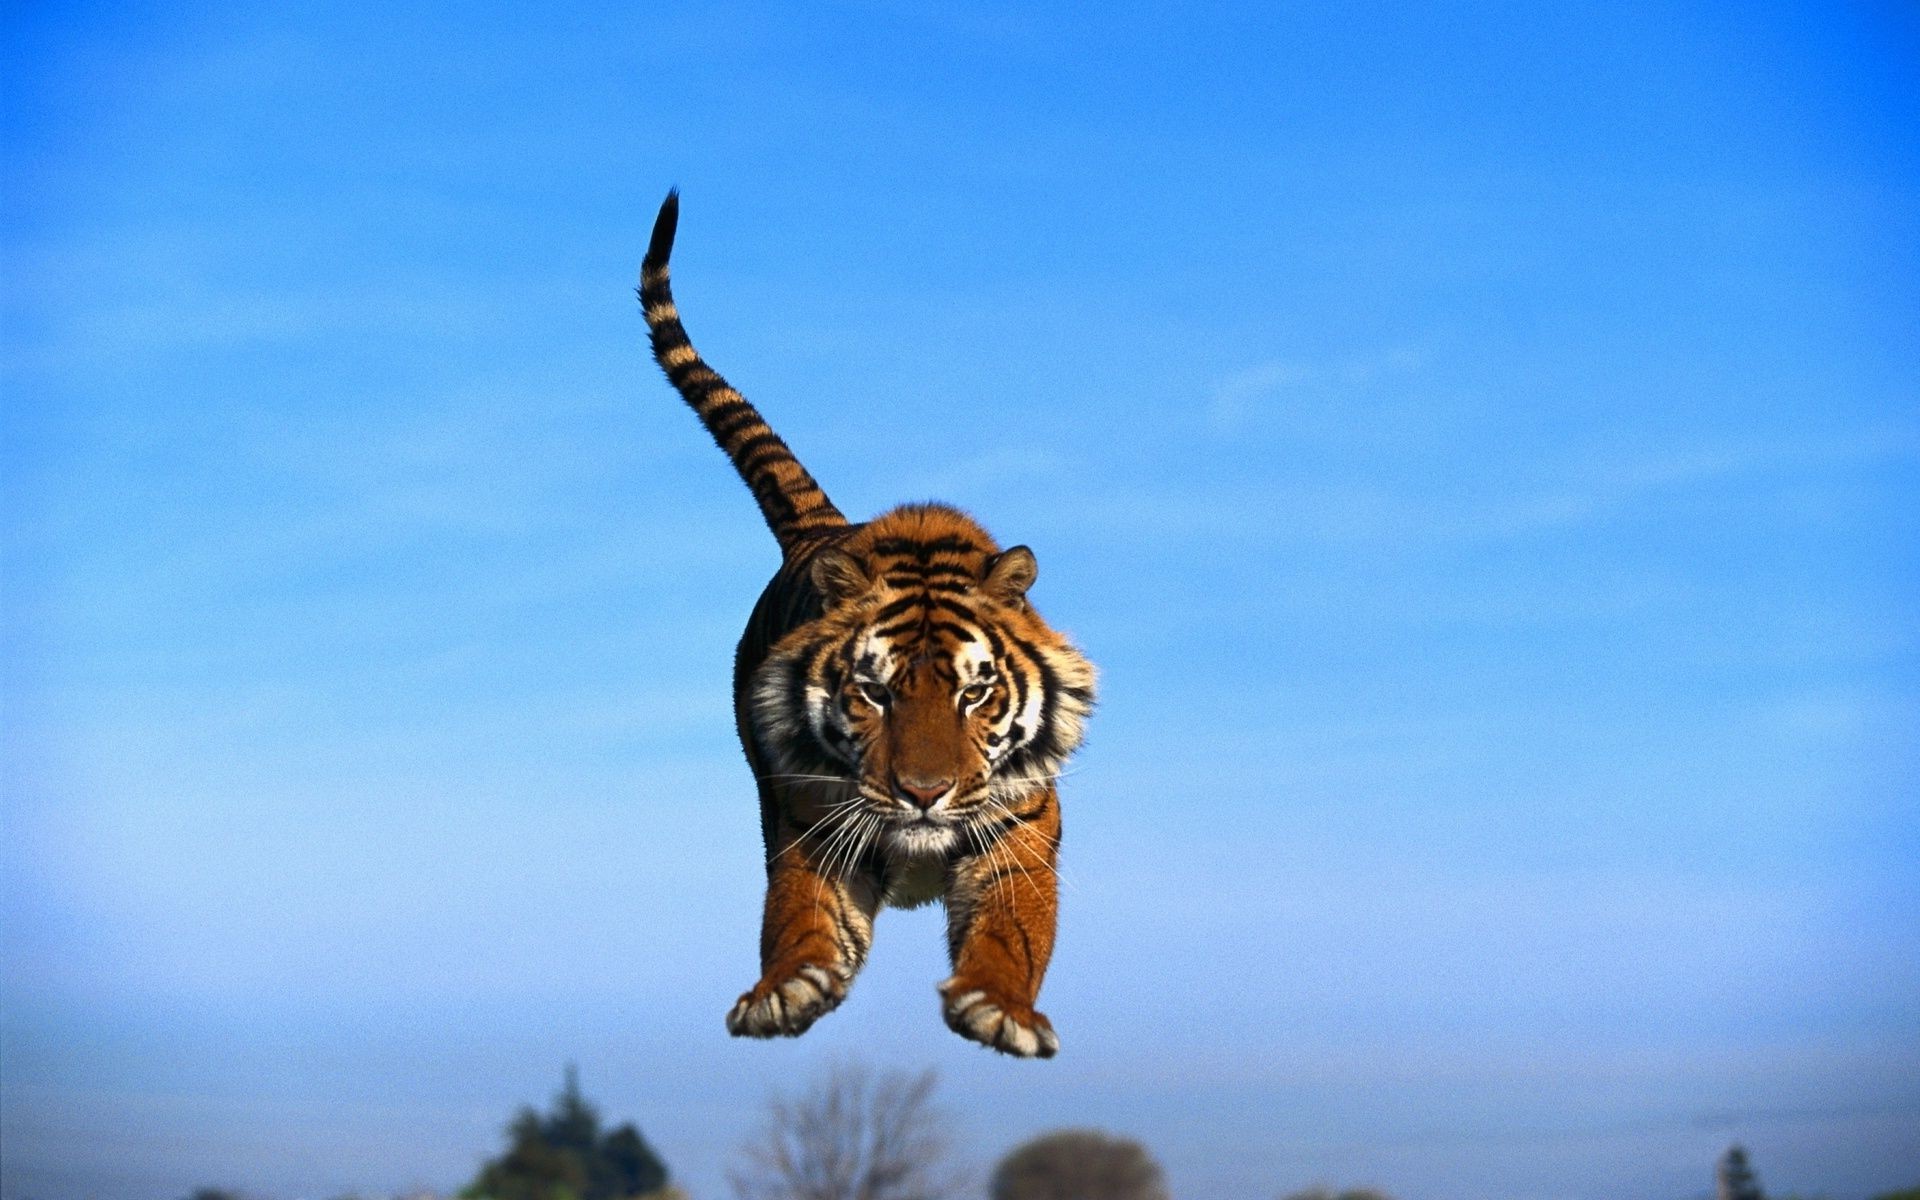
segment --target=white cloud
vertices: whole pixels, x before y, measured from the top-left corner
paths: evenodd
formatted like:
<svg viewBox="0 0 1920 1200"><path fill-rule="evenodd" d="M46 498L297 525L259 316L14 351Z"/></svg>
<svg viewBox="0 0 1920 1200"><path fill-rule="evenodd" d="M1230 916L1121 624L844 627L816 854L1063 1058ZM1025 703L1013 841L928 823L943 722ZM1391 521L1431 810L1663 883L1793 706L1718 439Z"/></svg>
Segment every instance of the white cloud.
<svg viewBox="0 0 1920 1200"><path fill-rule="evenodd" d="M1383 406L1381 392L1402 390L1407 379L1421 372L1431 360L1430 352L1420 344L1405 344L1373 353L1320 361L1280 358L1263 361L1228 375L1214 386L1206 412L1210 427L1219 432L1237 431L1275 414L1316 429L1325 421L1339 420L1346 426L1362 424Z"/></svg>

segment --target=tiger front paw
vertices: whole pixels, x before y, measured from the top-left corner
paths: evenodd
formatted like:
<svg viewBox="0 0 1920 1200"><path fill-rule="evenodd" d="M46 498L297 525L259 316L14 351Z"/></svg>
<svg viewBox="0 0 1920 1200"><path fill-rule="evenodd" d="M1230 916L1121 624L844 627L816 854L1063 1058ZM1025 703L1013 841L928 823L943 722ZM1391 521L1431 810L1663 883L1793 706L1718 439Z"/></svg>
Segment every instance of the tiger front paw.
<svg viewBox="0 0 1920 1200"><path fill-rule="evenodd" d="M820 1017L836 1008L846 994L846 982L827 968L812 964L804 964L783 977L767 976L739 998L726 1017L726 1027L732 1036L766 1038L801 1035Z"/></svg>
<svg viewBox="0 0 1920 1200"><path fill-rule="evenodd" d="M939 985L945 1022L956 1032L993 1050L1019 1057L1052 1058L1059 1050L1059 1041L1047 1017L1029 1005L1012 1000L988 986L955 977Z"/></svg>

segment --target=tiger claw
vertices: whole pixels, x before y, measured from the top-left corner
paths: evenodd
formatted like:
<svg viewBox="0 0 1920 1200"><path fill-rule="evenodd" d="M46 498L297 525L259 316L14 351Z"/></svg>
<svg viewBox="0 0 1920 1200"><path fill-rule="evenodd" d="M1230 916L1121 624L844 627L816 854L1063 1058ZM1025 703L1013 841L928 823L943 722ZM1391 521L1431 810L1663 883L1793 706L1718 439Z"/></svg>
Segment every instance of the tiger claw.
<svg viewBox="0 0 1920 1200"><path fill-rule="evenodd" d="M845 996L846 984L827 969L813 964L805 964L781 981L766 977L742 995L725 1017L729 1034L738 1037L768 1038L801 1035L820 1017L833 1010Z"/></svg>
<svg viewBox="0 0 1920 1200"><path fill-rule="evenodd" d="M955 978L938 985L943 998L943 1017L954 1031L991 1049L1016 1057L1052 1058L1059 1050L1059 1039L1046 1016L1030 1006L1016 1003L983 987L972 985Z"/></svg>

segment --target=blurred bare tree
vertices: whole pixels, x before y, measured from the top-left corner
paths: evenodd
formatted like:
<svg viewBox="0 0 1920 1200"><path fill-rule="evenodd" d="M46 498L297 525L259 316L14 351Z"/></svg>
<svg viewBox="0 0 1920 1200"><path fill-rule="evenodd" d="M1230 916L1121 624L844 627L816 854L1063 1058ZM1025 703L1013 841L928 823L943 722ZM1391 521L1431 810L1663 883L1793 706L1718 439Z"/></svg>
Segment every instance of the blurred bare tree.
<svg viewBox="0 0 1920 1200"><path fill-rule="evenodd" d="M991 1179L991 1200L1169 1200L1162 1169L1139 1142L1090 1130L1063 1130L1042 1135L1016 1148L1000 1161Z"/></svg>
<svg viewBox="0 0 1920 1200"><path fill-rule="evenodd" d="M743 1167L727 1175L738 1200L957 1200L965 1194L963 1177L950 1166L950 1149L941 1115L931 1100L937 1077L931 1069L918 1075L893 1071L876 1076L859 1065L836 1065L810 1090L796 1098L776 1097L769 1102L767 1120L758 1136L742 1148Z"/></svg>

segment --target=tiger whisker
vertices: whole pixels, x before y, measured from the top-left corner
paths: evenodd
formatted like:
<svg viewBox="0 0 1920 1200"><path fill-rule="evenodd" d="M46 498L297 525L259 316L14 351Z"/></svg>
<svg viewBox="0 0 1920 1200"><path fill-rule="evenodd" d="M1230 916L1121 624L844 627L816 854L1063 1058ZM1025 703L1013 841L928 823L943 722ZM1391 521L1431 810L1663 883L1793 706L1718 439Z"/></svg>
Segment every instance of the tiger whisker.
<svg viewBox="0 0 1920 1200"><path fill-rule="evenodd" d="M995 899L1003 902L1011 912L1015 907L1012 886L1007 877L999 868L1004 840L1003 836L988 837L988 832L983 823L980 827L981 857L984 861L984 869L992 885L992 892ZM977 814L969 814L969 820L978 820Z"/></svg>
<svg viewBox="0 0 1920 1200"><path fill-rule="evenodd" d="M803 843L808 838L831 821L844 815L860 803L861 798L856 796L836 803L829 808L825 815L804 831L783 849L773 856L776 860Z"/></svg>
<svg viewBox="0 0 1920 1200"><path fill-rule="evenodd" d="M822 876L833 876L834 867L845 844L851 842L861 827L863 814L851 811L833 832L821 849L817 866Z"/></svg>
<svg viewBox="0 0 1920 1200"><path fill-rule="evenodd" d="M1050 873L1055 882L1062 890L1071 891L1077 890L1077 880L1058 863L1058 841L1053 844L1054 857L1050 860L1045 857L1038 858L1038 863ZM1007 811L1003 805L998 805L1003 811ZM1013 817L1009 810L1006 815Z"/></svg>
<svg viewBox="0 0 1920 1200"><path fill-rule="evenodd" d="M1056 862L1050 862L1041 857L1037 863L1048 870L1057 884L1065 890L1076 890L1075 881L1063 873ZM1005 805L996 799L989 798L988 802L1009 820L1020 820Z"/></svg>
<svg viewBox="0 0 1920 1200"><path fill-rule="evenodd" d="M867 832L861 844L849 864L849 870L854 863L864 859L883 829L883 824L877 815L869 813L867 817Z"/></svg>
<svg viewBox="0 0 1920 1200"><path fill-rule="evenodd" d="M977 848L976 857L984 861L984 868L990 881L995 878L992 869L991 849L983 823L978 814L970 813L964 819L963 825L971 841Z"/></svg>
<svg viewBox="0 0 1920 1200"><path fill-rule="evenodd" d="M1076 767L1056 772L1008 777L1019 782L1047 782L1085 773L1087 767Z"/></svg>
<svg viewBox="0 0 1920 1200"><path fill-rule="evenodd" d="M873 812L863 812L851 822L852 830L841 845L841 851L828 869L836 879L844 879L852 874L852 866L860 857L860 847L866 844L868 825L874 818Z"/></svg>
<svg viewBox="0 0 1920 1200"><path fill-rule="evenodd" d="M1008 913L1016 913L1019 908L1019 885L1014 876L1020 864L1016 857L1015 847L1004 834L995 840L989 854L990 864L996 864L994 868L997 888L1005 895L1004 903Z"/></svg>
<svg viewBox="0 0 1920 1200"><path fill-rule="evenodd" d="M832 833L816 864L816 902L824 907L828 888L832 887L844 902L846 897L842 889L857 860L857 853L852 848L860 846L859 833L870 830L870 823L877 824L877 818L870 813L855 812L844 818L841 825Z"/></svg>
<svg viewBox="0 0 1920 1200"><path fill-rule="evenodd" d="M878 816L869 811L861 813L855 822L855 831L845 847L839 867L839 874L842 879L849 877L871 843L880 823Z"/></svg>
<svg viewBox="0 0 1920 1200"><path fill-rule="evenodd" d="M852 866L852 855L860 845L860 841L874 815L870 812L856 812L847 821L846 837L841 837L828 861L828 870L835 876L845 876Z"/></svg>
<svg viewBox="0 0 1920 1200"><path fill-rule="evenodd" d="M879 819L871 813L863 813L857 821L854 834L846 843L836 873L839 879L844 880L849 877L871 843Z"/></svg>

